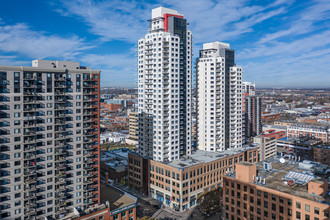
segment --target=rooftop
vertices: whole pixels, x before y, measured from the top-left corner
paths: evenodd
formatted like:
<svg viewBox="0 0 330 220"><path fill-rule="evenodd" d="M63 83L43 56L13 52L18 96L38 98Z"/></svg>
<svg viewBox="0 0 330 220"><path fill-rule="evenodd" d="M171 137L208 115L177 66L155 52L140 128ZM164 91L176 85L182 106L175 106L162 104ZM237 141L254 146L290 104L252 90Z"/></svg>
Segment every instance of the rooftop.
<svg viewBox="0 0 330 220"><path fill-rule="evenodd" d="M253 184L257 185L286 193L295 196L314 201L330 205L330 195L327 193L323 196L324 197L308 193L308 188L307 186L310 181L322 183L326 180L321 176L310 173L305 170L299 169L299 162L291 160L285 160L280 162L279 158L272 158L265 161L257 163L257 177ZM236 178L235 172L226 175L230 177ZM265 170L265 163L269 163L267 167L272 167L269 169ZM291 186L289 182L291 180L293 180L293 184Z"/></svg>
<svg viewBox="0 0 330 220"><path fill-rule="evenodd" d="M127 207L128 208L131 206L135 207L137 200L137 198L112 186L107 185L103 183L101 183L101 189L100 187L101 195L101 202L107 202L107 200L110 204L110 208L111 212L112 213L116 212L117 209L123 209Z"/></svg>
<svg viewBox="0 0 330 220"><path fill-rule="evenodd" d="M320 140L313 140L306 137L300 138L284 137L279 139L278 138L277 142L289 144L293 144L301 146L312 146L316 145L320 143Z"/></svg>
<svg viewBox="0 0 330 220"><path fill-rule="evenodd" d="M221 158L225 158L249 150L256 148L254 146L250 146L246 145L241 148L235 148L226 150L219 152L212 152L200 150L193 151L191 155L186 155L177 160L169 162L167 164L173 167L180 168L185 168L196 165L197 164L204 163L208 163L217 160Z"/></svg>

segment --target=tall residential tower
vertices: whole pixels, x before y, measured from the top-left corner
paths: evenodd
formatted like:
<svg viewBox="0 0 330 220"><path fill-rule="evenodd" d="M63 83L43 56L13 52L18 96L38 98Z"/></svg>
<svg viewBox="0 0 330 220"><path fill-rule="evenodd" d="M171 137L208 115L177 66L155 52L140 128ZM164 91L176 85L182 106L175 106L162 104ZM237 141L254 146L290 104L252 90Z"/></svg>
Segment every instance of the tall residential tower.
<svg viewBox="0 0 330 220"><path fill-rule="evenodd" d="M59 219L75 211L85 209L94 204L100 203L99 160L99 115L100 71L92 70L88 67L83 67L77 62L34 60L32 67L10 66L0 66L0 140L1 144L0 163L0 219Z"/></svg>
<svg viewBox="0 0 330 220"><path fill-rule="evenodd" d="M218 42L204 44L196 63L197 77L196 81L197 85L197 131L198 147L200 150L215 151L220 151L232 148L242 147L242 93L241 89L242 79L242 68L235 65L234 54L234 50L230 48L229 44Z"/></svg>
<svg viewBox="0 0 330 220"><path fill-rule="evenodd" d="M160 7L152 10L152 19L150 20L149 33L144 38L139 40L138 45L138 94L139 104L138 108L139 112L139 155L151 158L158 161L171 161L179 158L183 155L191 153L191 89L192 79L191 75L192 63L192 37L191 33L187 28L187 21L181 14L174 10Z"/></svg>

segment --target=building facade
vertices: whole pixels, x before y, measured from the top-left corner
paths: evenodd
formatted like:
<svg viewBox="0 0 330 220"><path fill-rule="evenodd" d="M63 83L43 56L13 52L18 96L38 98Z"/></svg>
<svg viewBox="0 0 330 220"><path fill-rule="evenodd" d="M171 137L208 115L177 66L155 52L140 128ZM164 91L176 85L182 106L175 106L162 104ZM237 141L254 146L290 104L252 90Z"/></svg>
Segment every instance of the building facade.
<svg viewBox="0 0 330 220"><path fill-rule="evenodd" d="M149 190L150 170L150 161L148 158L141 156L138 154L130 152L128 155L128 185L129 187L145 194L145 195L149 195Z"/></svg>
<svg viewBox="0 0 330 220"><path fill-rule="evenodd" d="M255 96L255 91L256 87L255 83L247 82L242 82L242 92L243 94L247 94L249 96Z"/></svg>
<svg viewBox="0 0 330 220"><path fill-rule="evenodd" d="M199 150L216 151L220 151L232 148L241 147L243 142L242 137L242 93L241 89L242 79L242 68L235 65L234 50L230 48L229 44L218 42L204 44L197 61L197 77L196 81L197 85L197 143Z"/></svg>
<svg viewBox="0 0 330 220"><path fill-rule="evenodd" d="M221 186L223 174L235 169L235 163L242 161L248 161L252 163L258 162L258 149L254 147L244 147L226 150L221 152L213 152L198 150L190 155L187 155L178 160L167 162L166 163L152 160L148 160L136 154L129 154L129 186L142 192L147 193L152 197L160 201L165 205L178 211L183 211L196 205L198 196L205 192L209 191Z"/></svg>
<svg viewBox="0 0 330 220"><path fill-rule="evenodd" d="M254 137L254 142L253 142L259 149L260 162L265 160L276 156L277 150L277 140L274 138L269 137L262 135Z"/></svg>
<svg viewBox="0 0 330 220"><path fill-rule="evenodd" d="M297 165L287 161L283 163L273 161L269 161L267 166L263 163L257 165L243 162L236 164L236 172L230 173L224 176L223 193L223 219L277 219L281 220L288 219L321 220L329 220L329 215L330 207L328 191L328 180L309 174L303 173L297 169ZM266 175L262 174L269 173Z"/></svg>
<svg viewBox="0 0 330 220"><path fill-rule="evenodd" d="M77 209L85 209L91 205L100 203L99 186L99 140L100 136L99 121L100 105L99 101L100 83L100 71L92 70L88 67L82 67L78 62L34 60L31 67L0 66L1 89L0 94L1 104L0 121L1 133L0 137L1 143L1 170L0 180L1 190L0 195L1 219L58 219Z"/></svg>
<svg viewBox="0 0 330 220"><path fill-rule="evenodd" d="M329 161L330 155L330 146L326 145L328 146L317 146L313 147L313 161L328 165L330 168L330 159Z"/></svg>
<svg viewBox="0 0 330 220"><path fill-rule="evenodd" d="M326 125L325 126L321 125L298 124L293 124L293 125L287 127L287 133L288 137L290 137L294 138L294 137L298 138L303 137L307 137L311 139L316 139L320 140L324 143L326 143L330 142L330 127Z"/></svg>
<svg viewBox="0 0 330 220"><path fill-rule="evenodd" d="M261 98L257 96L244 96L245 102L244 116L243 114L244 119L245 134L245 138L248 138L256 136L261 134L262 132L261 108Z"/></svg>
<svg viewBox="0 0 330 220"><path fill-rule="evenodd" d="M138 141L138 136L139 132L138 128L139 120L138 115L139 117L138 112L130 112L129 115L129 139L136 141Z"/></svg>
<svg viewBox="0 0 330 220"><path fill-rule="evenodd" d="M181 156L191 153L191 93L192 75L191 71L192 67L192 34L187 28L187 21L181 14L174 10L160 7L152 10L152 18L150 22L149 32L144 38L139 40L138 45L138 101L139 123L139 154L153 159L159 161L171 161L177 159Z"/></svg>

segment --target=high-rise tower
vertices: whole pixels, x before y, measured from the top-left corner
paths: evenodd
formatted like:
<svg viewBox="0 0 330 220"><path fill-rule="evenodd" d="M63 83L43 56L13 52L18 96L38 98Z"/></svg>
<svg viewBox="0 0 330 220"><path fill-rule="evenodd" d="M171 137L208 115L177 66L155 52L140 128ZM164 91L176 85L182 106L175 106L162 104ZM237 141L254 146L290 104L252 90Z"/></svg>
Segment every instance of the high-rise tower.
<svg viewBox="0 0 330 220"><path fill-rule="evenodd" d="M0 165L0 219L59 219L73 213L75 209L85 209L94 204L100 203L99 160L99 113L100 71L92 70L88 67L83 67L77 62L40 60L35 60L32 67L10 66L0 66L0 140L1 144Z"/></svg>
<svg viewBox="0 0 330 220"><path fill-rule="evenodd" d="M148 157L158 161L171 161L180 158L180 156L191 153L191 89L192 79L191 75L192 63L192 37L191 33L187 28L187 20L179 13L174 10L160 7L152 10L152 19L150 20L149 33L144 38L139 40L138 45L138 94L139 104L138 108L139 112L139 151L140 155Z"/></svg>
<svg viewBox="0 0 330 220"><path fill-rule="evenodd" d="M198 148L202 150L213 151L219 151L231 148L242 147L242 93L241 89L242 77L242 68L235 65L234 54L234 50L230 48L229 44L218 42L204 44L197 62L196 67L197 77L196 81L197 87L197 130Z"/></svg>

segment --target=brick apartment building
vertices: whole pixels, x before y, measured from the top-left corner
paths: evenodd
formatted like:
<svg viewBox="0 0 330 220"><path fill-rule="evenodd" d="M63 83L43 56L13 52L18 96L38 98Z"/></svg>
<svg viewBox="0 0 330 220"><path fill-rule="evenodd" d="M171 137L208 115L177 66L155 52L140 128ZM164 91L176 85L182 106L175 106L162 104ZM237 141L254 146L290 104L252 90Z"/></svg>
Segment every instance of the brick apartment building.
<svg viewBox="0 0 330 220"><path fill-rule="evenodd" d="M328 165L330 168L330 146L317 146L313 147L313 161Z"/></svg>
<svg viewBox="0 0 330 220"><path fill-rule="evenodd" d="M265 163L252 164L247 162L243 162L236 164L236 172L229 173L224 176L223 193L223 207L224 205L223 219L237 220L246 219L254 219L258 220L265 219L275 219L282 220L286 219L325 220L329 220L330 200L328 193L328 180L316 176L301 172L294 162L288 161L281 163L273 159Z"/></svg>
<svg viewBox="0 0 330 220"><path fill-rule="evenodd" d="M273 120L278 120L280 117L280 113L263 112L262 112L261 115L262 121L266 122L275 121Z"/></svg>
<svg viewBox="0 0 330 220"><path fill-rule="evenodd" d="M137 220L136 204L137 206L137 198L128 194L121 190L107 184L102 183L100 188L101 192L101 198L102 204L92 206L86 210L74 212L70 215L63 219L64 220Z"/></svg>
<svg viewBox="0 0 330 220"><path fill-rule="evenodd" d="M112 103L108 104L104 103L101 103L101 110L110 111L117 111L123 108L121 104L116 104Z"/></svg>
<svg viewBox="0 0 330 220"><path fill-rule="evenodd" d="M185 156L175 161L165 163L152 160L145 161L145 159L135 154L129 154L129 186L138 189L144 190L150 193L150 196L160 201L165 205L179 211L183 211L194 206L199 195L206 191L209 191L221 186L223 175L227 172L235 170L235 163L242 161L247 161L253 163L258 162L258 149L254 147L245 147L241 148L230 149L220 152L211 152L198 150L190 155ZM148 171L150 168L150 176Z"/></svg>
<svg viewBox="0 0 330 220"><path fill-rule="evenodd" d="M268 131L264 132L262 136L264 137L278 139L285 137L286 137L286 132L284 131L266 130Z"/></svg>
<svg viewBox="0 0 330 220"><path fill-rule="evenodd" d="M326 143L330 142L330 127L327 125L319 125L299 124L293 124L287 128L287 133L288 137L298 137L296 138L303 137L307 137L311 139L316 139L320 140L324 143Z"/></svg>

